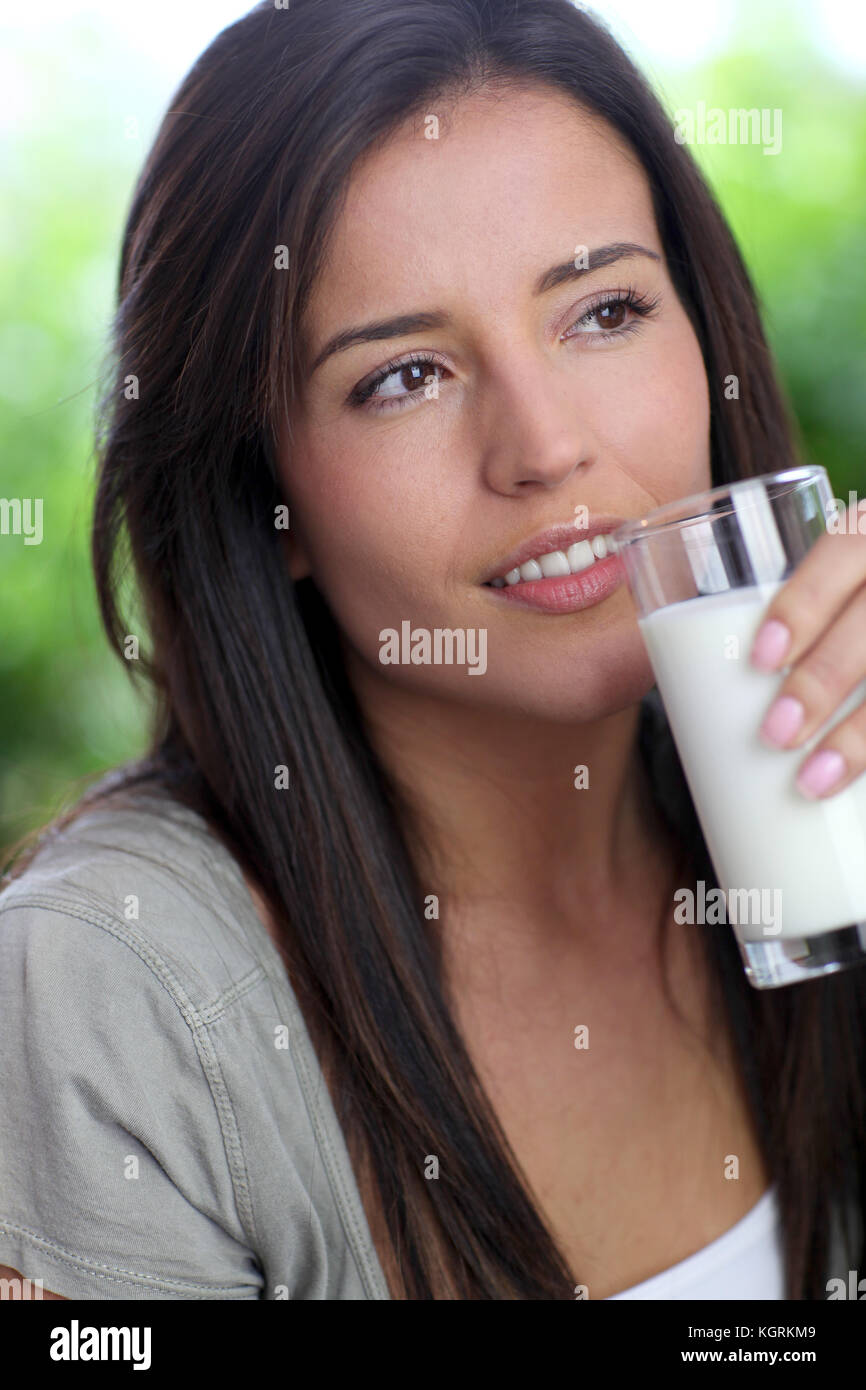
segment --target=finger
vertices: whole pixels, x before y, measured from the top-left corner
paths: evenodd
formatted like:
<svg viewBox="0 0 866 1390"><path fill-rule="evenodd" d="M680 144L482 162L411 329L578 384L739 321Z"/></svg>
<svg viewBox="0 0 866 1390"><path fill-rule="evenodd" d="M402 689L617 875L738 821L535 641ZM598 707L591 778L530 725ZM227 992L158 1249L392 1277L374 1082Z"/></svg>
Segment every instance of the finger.
<svg viewBox="0 0 866 1390"><path fill-rule="evenodd" d="M751 663L761 670L772 670L797 662L817 639L856 590L866 582L866 536L856 532L828 533L819 537L768 605L750 654Z"/></svg>
<svg viewBox="0 0 866 1390"><path fill-rule="evenodd" d="M797 748L813 737L866 676L866 587L864 587L831 624L824 634L794 666L779 687L759 731L762 738L777 747Z"/></svg>
<svg viewBox="0 0 866 1390"><path fill-rule="evenodd" d="M854 712L838 723L827 737L812 752L798 771L796 784L801 792L813 799L823 799L844 790L866 769L866 704L861 703Z"/></svg>

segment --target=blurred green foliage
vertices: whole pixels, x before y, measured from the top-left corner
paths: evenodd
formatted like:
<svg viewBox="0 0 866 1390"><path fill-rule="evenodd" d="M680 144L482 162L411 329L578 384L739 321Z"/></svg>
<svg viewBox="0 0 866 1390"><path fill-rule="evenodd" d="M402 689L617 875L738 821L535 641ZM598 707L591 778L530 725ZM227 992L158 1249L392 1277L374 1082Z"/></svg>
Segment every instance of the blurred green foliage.
<svg viewBox="0 0 866 1390"><path fill-rule="evenodd" d="M0 846L5 846L73 798L82 778L137 754L144 747L144 712L119 661L110 652L99 625L88 555L96 385L110 317L121 228L131 189L161 113L157 86L97 30L80 25L21 57L30 113L3 142L3 175L9 212L0 232L0 271L5 309L0 335L0 497L43 497L43 544L25 547L21 536L0 536L3 612L0 662ZM649 72L669 110L696 106L782 109L783 148L778 156L765 156L760 146L693 145L737 236L764 304L767 328L811 458L827 467L837 497L864 488L866 289L866 100L863 86L817 58L795 25L774 30L759 10L754 22L744 18L730 52L684 75ZM130 95L130 66L140 87Z"/></svg>
<svg viewBox="0 0 866 1390"><path fill-rule="evenodd" d="M767 333L801 430L807 460L826 467L836 496L847 502L848 489L866 489L866 116L866 88L816 57L807 34L787 7L777 28L770 24L771 8L743 5L730 52L682 77L657 79L656 85L669 111L695 110L700 100L708 108L780 111L782 140L779 154L764 154L762 145L697 143L689 146L710 183L738 241L761 301Z"/></svg>

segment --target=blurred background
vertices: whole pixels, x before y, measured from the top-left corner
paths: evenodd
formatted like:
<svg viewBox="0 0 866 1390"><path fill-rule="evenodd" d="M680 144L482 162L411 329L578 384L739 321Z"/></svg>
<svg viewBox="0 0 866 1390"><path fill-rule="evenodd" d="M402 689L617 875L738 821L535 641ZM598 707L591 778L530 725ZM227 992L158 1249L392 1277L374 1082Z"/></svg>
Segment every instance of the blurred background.
<svg viewBox="0 0 866 1390"><path fill-rule="evenodd" d="M43 0L38 6L8 5L0 29L0 154L6 202L0 237L3 310L0 331L0 497L43 497L43 541L25 546L22 536L0 535L0 856L17 838L73 800L90 775L142 751L146 714L99 627L88 555L96 391L111 313L122 226L135 179L178 81L215 34L250 8L240 0L149 0L147 8L105 0L86 6ZM623 0L586 6L602 18L652 81L670 113L699 107L782 110L781 152L765 156L761 144L691 144L733 228L762 299L768 333L812 459L827 467L836 497L847 503L849 489L866 492L866 12L844 0L681 0Z"/></svg>

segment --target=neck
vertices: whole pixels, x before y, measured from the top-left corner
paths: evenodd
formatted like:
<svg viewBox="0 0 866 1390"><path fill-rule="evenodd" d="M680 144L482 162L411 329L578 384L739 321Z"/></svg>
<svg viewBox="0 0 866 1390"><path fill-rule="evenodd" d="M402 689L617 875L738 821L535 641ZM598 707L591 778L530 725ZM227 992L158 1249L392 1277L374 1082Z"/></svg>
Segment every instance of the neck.
<svg viewBox="0 0 866 1390"><path fill-rule="evenodd" d="M462 704L406 689L355 670L353 681L374 747L410 810L409 839L426 891L436 895L451 921L473 919L473 934L487 921L491 932L530 935L539 946L584 932L589 942L622 915L624 904L637 902L648 881L649 861L665 859L665 840L636 742L640 709L637 703L590 722L567 724L547 722L518 713Z"/></svg>

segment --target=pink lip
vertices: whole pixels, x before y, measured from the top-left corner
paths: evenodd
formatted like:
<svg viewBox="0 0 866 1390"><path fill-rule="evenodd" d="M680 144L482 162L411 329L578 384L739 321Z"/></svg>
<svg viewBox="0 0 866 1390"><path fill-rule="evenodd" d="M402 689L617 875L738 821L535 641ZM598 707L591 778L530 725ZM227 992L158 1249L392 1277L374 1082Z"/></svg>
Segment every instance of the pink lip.
<svg viewBox="0 0 866 1390"><path fill-rule="evenodd" d="M625 570L619 555L614 554L597 561L579 573L522 582L516 585L489 589L489 593L496 599L541 611L557 614L576 612L600 603L616 590L625 581Z"/></svg>
<svg viewBox="0 0 866 1390"><path fill-rule="evenodd" d="M493 578L502 577L525 562L557 550L566 550L573 544L582 540L591 540L595 535L613 532L626 518L600 514L585 527L578 527L574 522L555 525L520 544L483 576L479 583L488 585ZM532 584L554 582L549 580L527 581ZM561 576L562 580L578 578L573 576Z"/></svg>

